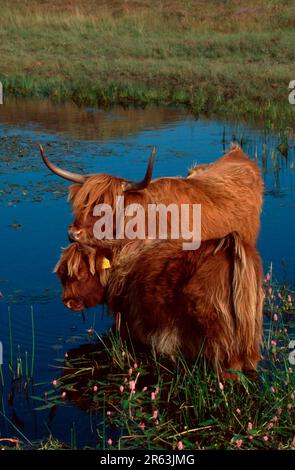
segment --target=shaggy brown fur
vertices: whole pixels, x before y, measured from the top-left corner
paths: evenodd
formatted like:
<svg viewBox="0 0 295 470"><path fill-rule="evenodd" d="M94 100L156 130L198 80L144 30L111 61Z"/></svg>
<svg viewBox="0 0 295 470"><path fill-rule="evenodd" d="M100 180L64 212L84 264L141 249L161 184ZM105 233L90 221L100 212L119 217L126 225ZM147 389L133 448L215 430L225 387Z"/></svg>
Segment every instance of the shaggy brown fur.
<svg viewBox="0 0 295 470"><path fill-rule="evenodd" d="M75 184L70 189L69 198L72 203L76 221L69 228L71 239L86 244L96 243L93 233L93 227L97 218L92 215L94 206L99 203L106 203L114 207L116 196L125 195L125 206L132 203L141 203L145 209L149 203L170 205L170 203L183 204L201 204L202 212L201 237L203 241L215 238L221 238L234 231L238 233L242 239L255 246L260 226L260 216L262 204L263 184L259 168L256 163L250 160L239 147L235 146L231 151L212 164L193 167L190 171L188 178L161 178L153 180L146 189L135 192L124 192L126 181L120 178L104 174L89 176L83 185Z"/></svg>
<svg viewBox="0 0 295 470"><path fill-rule="evenodd" d="M262 329L262 304L263 300L261 259L254 247L240 240L239 235L231 234L221 240L204 241L198 251L183 251L180 242L129 243L111 261L111 268L106 271L101 269L101 250L97 248L96 274L91 273L92 262L87 261L87 256L81 258L81 245L74 244L64 252L57 269L64 288L64 300L67 306L70 299L75 303L77 297L80 305L94 305L105 298L111 313L121 312L121 335L126 338L128 330L133 341L155 348L158 353L174 357L180 352L190 359L196 358L201 351L219 372L229 369L244 370L255 369L260 358L260 348ZM83 271L83 283L78 283L74 269ZM80 263L79 269L72 255L76 250ZM101 289L105 285L103 296ZM101 281L103 274L103 286Z"/></svg>

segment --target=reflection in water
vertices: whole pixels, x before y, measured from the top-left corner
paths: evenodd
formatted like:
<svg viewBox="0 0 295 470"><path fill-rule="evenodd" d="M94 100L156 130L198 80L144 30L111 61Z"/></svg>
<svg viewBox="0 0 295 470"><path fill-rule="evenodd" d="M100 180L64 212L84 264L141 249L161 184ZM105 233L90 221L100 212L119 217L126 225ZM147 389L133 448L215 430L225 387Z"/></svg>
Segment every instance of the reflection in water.
<svg viewBox="0 0 295 470"><path fill-rule="evenodd" d="M128 392L132 366L136 363L136 368L132 370L132 374L136 376L141 364L145 364L145 374L138 374L137 385L139 390L145 387L155 388L157 383L157 369L155 366L156 362L148 355L149 349L145 349L141 348L135 352L132 344L125 345L120 341L120 337L112 331L107 335L103 335L100 341L98 340L93 343L83 344L77 348L74 348L67 351L63 370L63 374L59 379L62 390L66 390L66 396L68 400L73 401L80 409L101 411L103 404L101 400L97 400L97 395L103 393L106 397L106 406L111 404L112 408L117 403L112 398L117 396L120 385L124 385L124 387ZM174 369L174 363L167 359L162 358L161 362L163 367L171 374ZM128 351L128 357L124 355L123 351Z"/></svg>
<svg viewBox="0 0 295 470"><path fill-rule="evenodd" d="M135 108L130 107L126 109L117 106L108 111L92 108L81 108L73 103L55 104L49 101L43 100L12 100L5 102L5 105L1 106L0 123L19 126L29 124L33 128L53 133L65 133L75 138L80 138L88 140L105 140L126 138L135 133L150 129L157 129L161 125L167 123L171 124L179 120L180 116L185 117L186 113L184 110L179 110L168 108L159 107Z"/></svg>

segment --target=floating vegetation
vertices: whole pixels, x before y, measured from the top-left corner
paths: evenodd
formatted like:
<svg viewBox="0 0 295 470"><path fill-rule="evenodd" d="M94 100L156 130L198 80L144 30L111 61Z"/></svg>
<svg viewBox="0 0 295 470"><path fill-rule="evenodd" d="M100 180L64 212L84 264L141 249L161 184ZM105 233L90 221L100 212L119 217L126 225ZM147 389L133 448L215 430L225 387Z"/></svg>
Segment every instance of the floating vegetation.
<svg viewBox="0 0 295 470"><path fill-rule="evenodd" d="M7 302L11 304L29 304L33 303L42 304L48 304L51 300L59 298L61 294L59 289L53 290L46 288L39 292L35 292L29 293L21 289L16 289L12 291L7 294L2 293L2 297Z"/></svg>

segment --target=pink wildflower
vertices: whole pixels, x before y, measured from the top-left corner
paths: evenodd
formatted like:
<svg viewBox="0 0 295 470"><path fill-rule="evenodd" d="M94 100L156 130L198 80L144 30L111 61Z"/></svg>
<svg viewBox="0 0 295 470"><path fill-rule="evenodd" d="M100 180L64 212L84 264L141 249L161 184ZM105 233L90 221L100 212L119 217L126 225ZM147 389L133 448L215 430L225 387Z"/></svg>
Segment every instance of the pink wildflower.
<svg viewBox="0 0 295 470"><path fill-rule="evenodd" d="M129 381L129 387L131 391L135 390L135 385L136 387L135 381L131 380L133 381Z"/></svg>
<svg viewBox="0 0 295 470"><path fill-rule="evenodd" d="M183 450L183 445L182 441L178 441L177 445L177 449L179 450Z"/></svg>
<svg viewBox="0 0 295 470"><path fill-rule="evenodd" d="M145 424L142 420L139 424L139 427L143 432L145 428Z"/></svg>

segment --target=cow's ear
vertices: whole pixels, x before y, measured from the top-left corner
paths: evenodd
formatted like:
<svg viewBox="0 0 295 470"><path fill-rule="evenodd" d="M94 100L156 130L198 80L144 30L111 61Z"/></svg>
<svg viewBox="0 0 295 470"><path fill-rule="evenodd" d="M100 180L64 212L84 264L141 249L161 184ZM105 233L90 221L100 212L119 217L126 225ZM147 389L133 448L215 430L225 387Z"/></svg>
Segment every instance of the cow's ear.
<svg viewBox="0 0 295 470"><path fill-rule="evenodd" d="M103 257L102 260L101 268L104 269L109 269L111 268L111 264L109 259L105 257Z"/></svg>

